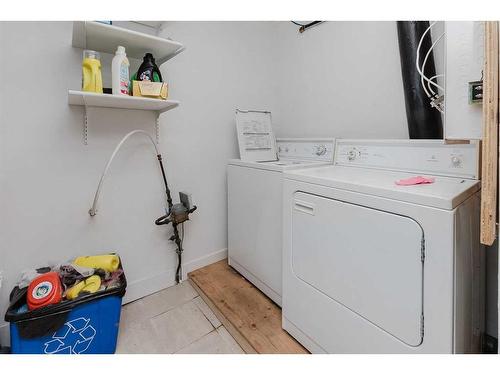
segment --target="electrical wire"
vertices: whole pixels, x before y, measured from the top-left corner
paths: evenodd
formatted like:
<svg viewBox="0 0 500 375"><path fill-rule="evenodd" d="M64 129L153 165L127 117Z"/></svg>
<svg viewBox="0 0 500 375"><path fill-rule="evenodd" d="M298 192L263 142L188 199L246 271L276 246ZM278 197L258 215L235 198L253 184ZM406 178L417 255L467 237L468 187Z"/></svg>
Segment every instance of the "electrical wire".
<svg viewBox="0 0 500 375"><path fill-rule="evenodd" d="M307 25L308 24L302 24L298 22L294 21L289 21L292 23L298 26L303 27Z"/></svg>
<svg viewBox="0 0 500 375"><path fill-rule="evenodd" d="M289 21L292 23L298 26L299 26L299 33L303 33L304 32L308 29L318 25L327 21L313 21L305 24L294 21Z"/></svg>
<svg viewBox="0 0 500 375"><path fill-rule="evenodd" d="M181 237L181 245L183 245L184 237L184 223L181 223L181 228L182 232Z"/></svg>
<svg viewBox="0 0 500 375"><path fill-rule="evenodd" d="M176 271L176 279L177 283L183 282L182 281L182 247L184 239L184 223L181 223L181 231L182 231L180 240L180 244L178 247L177 252L176 250L178 257L178 265Z"/></svg>

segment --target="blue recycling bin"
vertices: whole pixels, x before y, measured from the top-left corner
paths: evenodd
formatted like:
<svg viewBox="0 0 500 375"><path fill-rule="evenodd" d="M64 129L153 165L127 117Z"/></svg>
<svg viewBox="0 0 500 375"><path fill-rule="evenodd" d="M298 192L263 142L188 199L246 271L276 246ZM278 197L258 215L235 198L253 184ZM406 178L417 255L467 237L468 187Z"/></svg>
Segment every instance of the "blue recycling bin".
<svg viewBox="0 0 500 375"><path fill-rule="evenodd" d="M19 303L11 305L6 314L5 320L10 322L11 350L12 354L113 354L116 349L119 327L122 300L126 287L126 276L122 273L119 287L80 297L72 301L66 301L31 311L18 313Z"/></svg>

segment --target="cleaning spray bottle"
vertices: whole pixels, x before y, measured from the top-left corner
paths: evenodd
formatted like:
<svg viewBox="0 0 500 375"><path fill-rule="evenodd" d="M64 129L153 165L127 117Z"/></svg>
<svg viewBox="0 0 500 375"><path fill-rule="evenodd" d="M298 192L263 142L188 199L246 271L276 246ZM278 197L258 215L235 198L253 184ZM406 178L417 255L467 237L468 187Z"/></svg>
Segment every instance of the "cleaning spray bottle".
<svg viewBox="0 0 500 375"><path fill-rule="evenodd" d="M114 57L112 61L112 95L128 95L129 91L129 68L130 64L126 55L124 46L118 46Z"/></svg>
<svg viewBox="0 0 500 375"><path fill-rule="evenodd" d="M101 68L100 56L98 52L90 50L83 50L82 73L82 90L88 92L103 93L102 77Z"/></svg>

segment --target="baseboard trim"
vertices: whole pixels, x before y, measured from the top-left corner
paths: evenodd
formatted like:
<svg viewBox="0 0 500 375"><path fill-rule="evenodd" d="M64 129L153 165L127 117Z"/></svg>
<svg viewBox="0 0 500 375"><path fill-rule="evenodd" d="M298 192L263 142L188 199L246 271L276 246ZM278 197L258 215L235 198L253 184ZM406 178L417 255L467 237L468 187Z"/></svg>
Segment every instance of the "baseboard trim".
<svg viewBox="0 0 500 375"><path fill-rule="evenodd" d="M9 324L7 323L0 325L0 345L5 346L10 346L10 335Z"/></svg>
<svg viewBox="0 0 500 375"><path fill-rule="evenodd" d="M176 268L174 267L164 272L138 280L136 280L128 284L126 295L124 296L123 303L128 303L152 294L169 287L175 285L175 274ZM182 269L182 280L187 280L187 274L195 270L227 258L227 247L213 252L199 258L184 263Z"/></svg>
<svg viewBox="0 0 500 375"><path fill-rule="evenodd" d="M175 268L172 268L164 272L154 275L130 282L127 285L126 293L123 299L122 303L125 304L155 293L161 290L169 287L175 285Z"/></svg>
<svg viewBox="0 0 500 375"><path fill-rule="evenodd" d="M198 258L188 262L183 265L183 280L187 280L188 278L187 274L195 270L217 262L227 258L228 252L227 248L222 249L218 250L211 253L202 257Z"/></svg>

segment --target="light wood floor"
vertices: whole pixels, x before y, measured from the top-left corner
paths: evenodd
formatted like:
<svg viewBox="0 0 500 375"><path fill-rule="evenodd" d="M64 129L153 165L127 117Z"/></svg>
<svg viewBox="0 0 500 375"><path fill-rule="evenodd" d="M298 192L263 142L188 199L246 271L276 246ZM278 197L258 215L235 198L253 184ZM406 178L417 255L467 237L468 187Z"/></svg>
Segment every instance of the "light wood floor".
<svg viewBox="0 0 500 375"><path fill-rule="evenodd" d="M227 264L227 259L191 272L189 276L193 286L246 353L271 353L276 354L280 353L301 354L308 352L285 331L281 327L281 309L266 296Z"/></svg>

